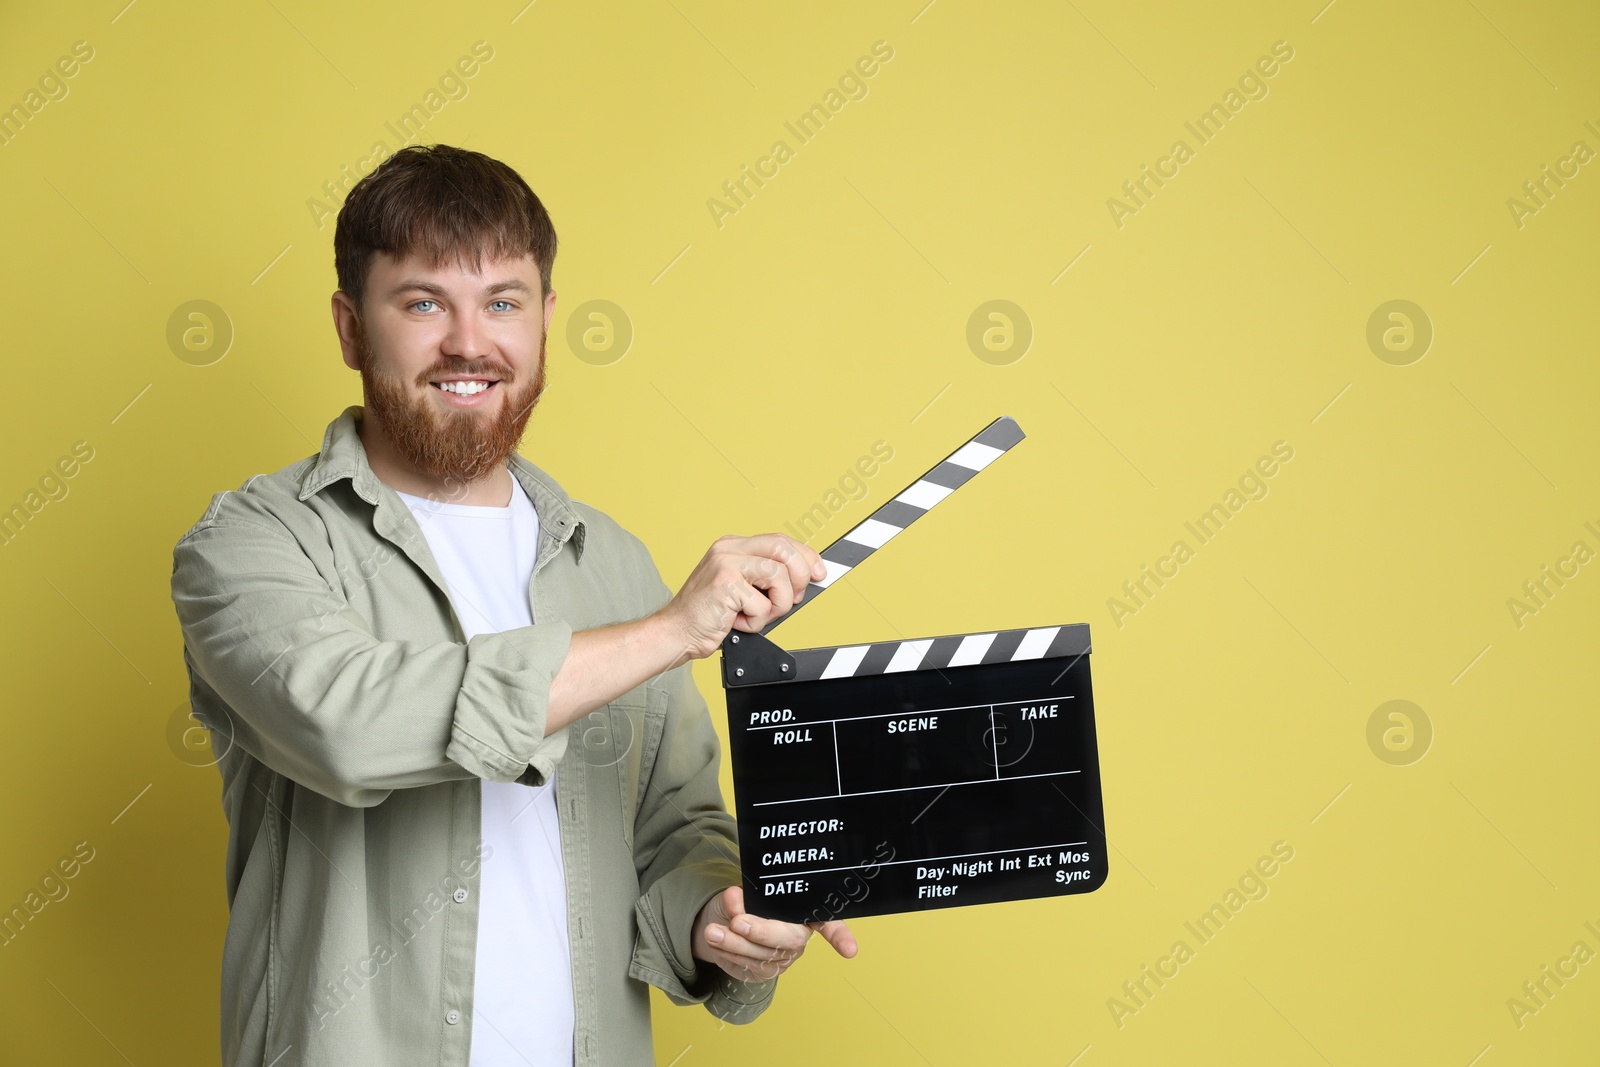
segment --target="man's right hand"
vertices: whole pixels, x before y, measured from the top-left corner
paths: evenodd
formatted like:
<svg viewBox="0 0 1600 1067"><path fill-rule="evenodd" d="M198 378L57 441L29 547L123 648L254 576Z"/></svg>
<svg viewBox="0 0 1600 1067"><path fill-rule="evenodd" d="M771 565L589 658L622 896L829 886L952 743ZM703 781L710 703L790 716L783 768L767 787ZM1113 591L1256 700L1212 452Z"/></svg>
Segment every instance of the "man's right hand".
<svg viewBox="0 0 1600 1067"><path fill-rule="evenodd" d="M725 536L716 540L673 599L651 616L574 633L565 660L551 683L545 721L546 734L553 733L651 677L717 651L732 628L754 633L791 609L811 581L826 578L826 568L817 552L790 536L774 533L749 537Z"/></svg>
<svg viewBox="0 0 1600 1067"><path fill-rule="evenodd" d="M789 612L810 583L826 577L826 568L819 554L804 543L779 532L747 537L727 535L716 540L673 599L655 614L682 640L683 651L676 662L708 657L717 650L732 629L759 633L769 622Z"/></svg>

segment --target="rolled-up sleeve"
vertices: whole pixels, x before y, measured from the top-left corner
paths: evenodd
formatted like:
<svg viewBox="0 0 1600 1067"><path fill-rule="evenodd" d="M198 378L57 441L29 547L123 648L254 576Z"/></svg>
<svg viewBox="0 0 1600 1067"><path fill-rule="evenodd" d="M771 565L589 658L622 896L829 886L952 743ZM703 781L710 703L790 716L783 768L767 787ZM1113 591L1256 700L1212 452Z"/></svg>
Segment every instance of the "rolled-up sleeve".
<svg viewBox="0 0 1600 1067"><path fill-rule="evenodd" d="M550 683L566 658L572 635L570 623L556 620L475 636L465 644L447 640L430 644L377 639L365 620L325 578L290 532L266 518L217 517L196 525L174 548L171 592L182 631L195 714L228 720L210 723L265 765L344 805L364 807L381 803L391 791L474 777L539 786L548 780L566 747L566 730L545 736Z"/></svg>

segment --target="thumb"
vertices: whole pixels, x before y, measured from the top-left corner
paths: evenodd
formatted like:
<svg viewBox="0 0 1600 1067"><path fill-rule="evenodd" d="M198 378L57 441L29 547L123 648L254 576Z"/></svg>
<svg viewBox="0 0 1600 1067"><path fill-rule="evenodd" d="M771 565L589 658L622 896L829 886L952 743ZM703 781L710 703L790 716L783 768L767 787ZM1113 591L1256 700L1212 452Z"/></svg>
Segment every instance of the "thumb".
<svg viewBox="0 0 1600 1067"><path fill-rule="evenodd" d="M742 886L731 886L724 891L721 897L721 903L724 909L726 919L730 919L734 916L743 914L745 910Z"/></svg>

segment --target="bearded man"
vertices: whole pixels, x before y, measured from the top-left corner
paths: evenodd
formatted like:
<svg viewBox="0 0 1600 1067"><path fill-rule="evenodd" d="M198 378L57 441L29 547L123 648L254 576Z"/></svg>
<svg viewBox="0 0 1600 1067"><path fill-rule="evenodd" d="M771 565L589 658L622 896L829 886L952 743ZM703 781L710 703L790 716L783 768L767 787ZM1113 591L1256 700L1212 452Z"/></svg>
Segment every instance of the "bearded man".
<svg viewBox="0 0 1600 1067"><path fill-rule="evenodd" d="M816 551L784 534L719 537L674 595L639 539L515 452L545 386L556 234L544 206L515 170L480 153L438 145L402 148L352 189L337 218L332 315L346 365L360 372L364 404L347 407L328 427L319 453L218 495L175 547L171 591L183 634L193 716L210 729L230 831L225 872L230 914L222 961L221 1059L230 1065L430 1063L473 1066L652 1063L649 986L736 1024L754 1020L815 931L847 958L858 948L844 923L788 924L749 913L743 900L735 827L718 788L719 743L689 669L734 630L758 632L827 572Z"/></svg>

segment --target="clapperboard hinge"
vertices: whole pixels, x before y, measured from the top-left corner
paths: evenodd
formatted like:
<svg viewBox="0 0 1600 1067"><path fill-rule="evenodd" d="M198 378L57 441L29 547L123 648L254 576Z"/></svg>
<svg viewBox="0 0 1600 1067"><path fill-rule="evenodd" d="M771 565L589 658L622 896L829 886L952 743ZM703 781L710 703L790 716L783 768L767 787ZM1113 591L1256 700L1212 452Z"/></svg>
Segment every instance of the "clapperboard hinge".
<svg viewBox="0 0 1600 1067"><path fill-rule="evenodd" d="M1005 416L998 418L819 553L828 571L822 580L810 583L801 599L786 614L768 623L759 633L732 631L722 643L723 686L732 687L838 676L847 667L853 672L869 654L888 655L891 660L879 669L892 670L911 669L937 638L856 647L859 654L839 648L826 662L803 656L800 660L764 635L815 599L832 584L1026 437L1014 419ZM1010 658L1033 658L1071 644L1075 651L1088 651L1087 626L997 632L983 649L958 648L955 655L967 655L971 663L996 661L1003 651Z"/></svg>

